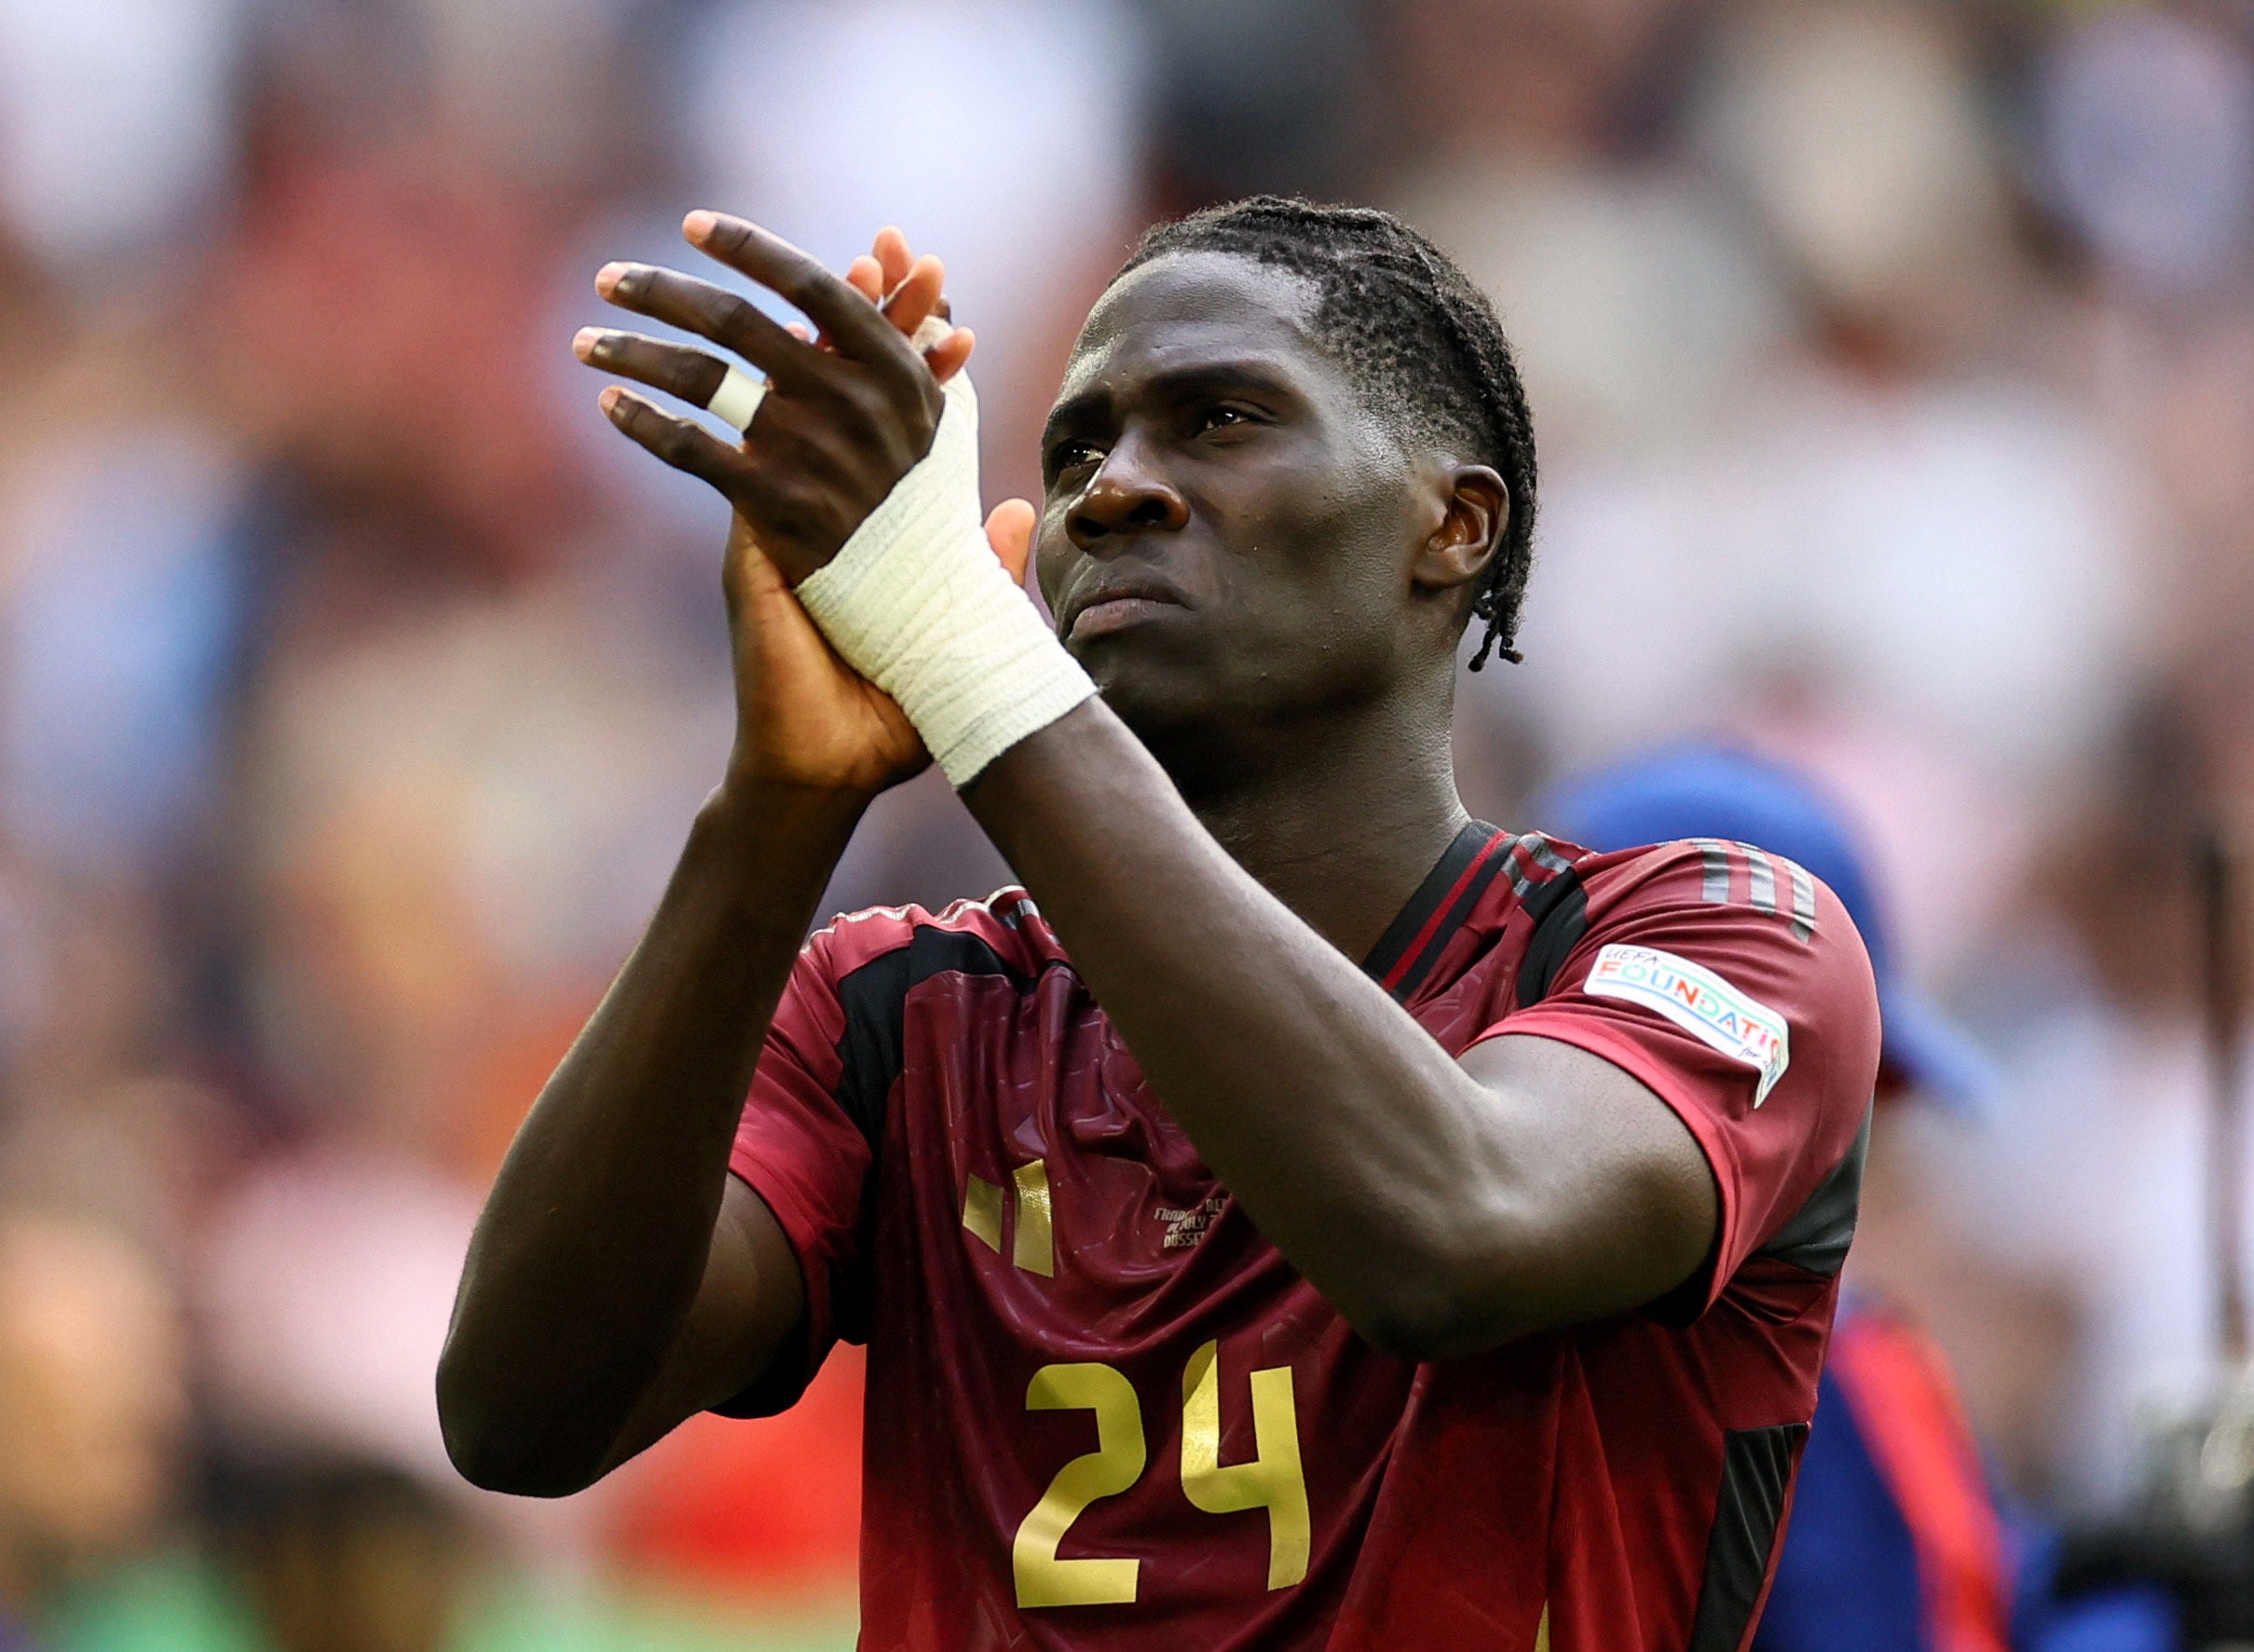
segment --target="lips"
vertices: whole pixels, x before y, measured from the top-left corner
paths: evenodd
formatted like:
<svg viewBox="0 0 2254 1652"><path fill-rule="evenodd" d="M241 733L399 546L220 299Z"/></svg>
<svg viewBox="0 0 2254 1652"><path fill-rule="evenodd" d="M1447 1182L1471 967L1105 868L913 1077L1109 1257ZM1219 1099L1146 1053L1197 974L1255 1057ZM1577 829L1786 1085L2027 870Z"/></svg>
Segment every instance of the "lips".
<svg viewBox="0 0 2254 1652"><path fill-rule="evenodd" d="M1067 606L1066 639L1076 640L1114 633L1187 607L1169 587L1152 581L1104 581L1075 596Z"/></svg>

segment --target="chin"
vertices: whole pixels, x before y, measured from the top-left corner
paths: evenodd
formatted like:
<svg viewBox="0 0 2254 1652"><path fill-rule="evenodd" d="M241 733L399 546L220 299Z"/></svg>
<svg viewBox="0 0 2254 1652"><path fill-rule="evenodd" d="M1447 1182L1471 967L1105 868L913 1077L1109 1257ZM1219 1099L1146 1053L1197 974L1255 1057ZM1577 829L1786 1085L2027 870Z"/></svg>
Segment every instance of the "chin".
<svg viewBox="0 0 2254 1652"><path fill-rule="evenodd" d="M1076 651L1108 706L1146 744L1196 736L1225 722L1225 702L1208 675L1185 668L1182 662L1157 661L1136 649L1103 646Z"/></svg>
<svg viewBox="0 0 2254 1652"><path fill-rule="evenodd" d="M1257 765L1257 748L1264 736L1256 718L1248 717L1243 695L1230 693L1223 673L1157 668L1154 661L1091 658L1085 661L1105 703L1154 755L1183 795L1193 802L1230 789Z"/></svg>

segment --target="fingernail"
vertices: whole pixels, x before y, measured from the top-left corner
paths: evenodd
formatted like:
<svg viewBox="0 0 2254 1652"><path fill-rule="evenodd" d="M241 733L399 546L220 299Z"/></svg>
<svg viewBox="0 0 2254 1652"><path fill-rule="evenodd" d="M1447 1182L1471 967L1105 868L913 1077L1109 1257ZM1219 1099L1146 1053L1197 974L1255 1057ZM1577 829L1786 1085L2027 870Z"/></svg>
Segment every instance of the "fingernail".
<svg viewBox="0 0 2254 1652"><path fill-rule="evenodd" d="M590 362L604 349L608 336L603 330L593 327L581 328L574 336L571 346L575 354L581 362Z"/></svg>
<svg viewBox="0 0 2254 1652"><path fill-rule="evenodd" d="M615 416L624 393L620 387L612 386L605 389L598 396L598 406L607 416Z"/></svg>
<svg viewBox="0 0 2254 1652"><path fill-rule="evenodd" d="M699 210L688 213L683 222L683 231L686 238L693 242L701 242L712 233L717 225L717 215L710 211Z"/></svg>
<svg viewBox="0 0 2254 1652"><path fill-rule="evenodd" d="M633 266L621 261L606 264L595 275L595 287L599 294L608 297L613 294L624 281Z"/></svg>

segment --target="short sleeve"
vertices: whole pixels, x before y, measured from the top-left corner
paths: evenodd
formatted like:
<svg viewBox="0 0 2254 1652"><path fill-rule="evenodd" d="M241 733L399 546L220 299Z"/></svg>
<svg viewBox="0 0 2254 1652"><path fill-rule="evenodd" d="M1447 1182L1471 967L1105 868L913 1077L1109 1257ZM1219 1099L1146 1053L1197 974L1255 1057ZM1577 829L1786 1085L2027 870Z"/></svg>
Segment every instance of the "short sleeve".
<svg viewBox="0 0 2254 1652"><path fill-rule="evenodd" d="M1495 1024L1482 1037L1523 1033L1569 1043L1613 1062L1658 1094L1681 1118L1707 1157L1721 1200L1720 1234L1699 1310L1716 1300L1742 1263L1801 1210L1854 1149L1875 1090L1879 1040L1878 1006L1868 956L1850 917L1829 889L1782 857L1720 844L1668 844L1631 855L1604 857L1586 878L1588 922L1540 1000Z"/></svg>
<svg viewBox="0 0 2254 1652"><path fill-rule="evenodd" d="M794 1403L840 1336L860 1341L866 1319L866 1221L873 1153L868 1137L840 1099L846 1017L840 1001L829 931L823 931L802 949L771 1024L731 1150L731 1170L766 1203L797 1255L804 1284L803 1334L785 1345L775 1365L754 1387L715 1410L732 1415L769 1415Z"/></svg>

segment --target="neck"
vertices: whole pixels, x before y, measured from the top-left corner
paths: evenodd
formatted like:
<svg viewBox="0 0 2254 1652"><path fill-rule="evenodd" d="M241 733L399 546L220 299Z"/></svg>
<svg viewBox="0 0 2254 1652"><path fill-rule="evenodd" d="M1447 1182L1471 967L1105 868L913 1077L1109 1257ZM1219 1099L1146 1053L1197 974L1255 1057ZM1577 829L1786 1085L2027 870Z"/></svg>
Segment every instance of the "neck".
<svg viewBox="0 0 2254 1652"><path fill-rule="evenodd" d="M1168 765L1200 822L1251 875L1318 933L1356 962L1365 957L1469 818L1457 793L1446 721L1395 703L1380 703L1297 730L1266 731L1203 762Z"/></svg>

